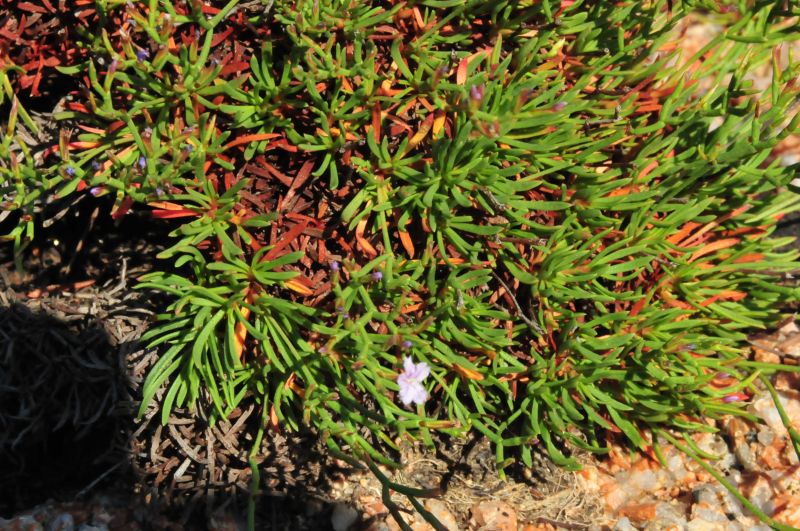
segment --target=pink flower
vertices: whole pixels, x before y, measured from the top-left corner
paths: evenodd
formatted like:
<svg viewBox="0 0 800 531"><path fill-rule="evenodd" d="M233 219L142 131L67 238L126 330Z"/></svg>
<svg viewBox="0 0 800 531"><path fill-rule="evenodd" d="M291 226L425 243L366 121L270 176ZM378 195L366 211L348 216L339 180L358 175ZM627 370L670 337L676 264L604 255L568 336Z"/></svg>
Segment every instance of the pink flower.
<svg viewBox="0 0 800 531"><path fill-rule="evenodd" d="M721 399L725 403L731 403L736 402L748 400L748 396L742 393L734 393L725 396Z"/></svg>
<svg viewBox="0 0 800 531"><path fill-rule="evenodd" d="M424 362L415 364L411 357L404 357L404 371L397 377L397 382L400 388L399 396L402 403L407 406L413 403L418 404L422 404L428 399L428 393L421 382L430 374L430 367Z"/></svg>
<svg viewBox="0 0 800 531"><path fill-rule="evenodd" d="M480 104L484 97L484 89L483 85L473 85L470 89L470 98L476 103Z"/></svg>

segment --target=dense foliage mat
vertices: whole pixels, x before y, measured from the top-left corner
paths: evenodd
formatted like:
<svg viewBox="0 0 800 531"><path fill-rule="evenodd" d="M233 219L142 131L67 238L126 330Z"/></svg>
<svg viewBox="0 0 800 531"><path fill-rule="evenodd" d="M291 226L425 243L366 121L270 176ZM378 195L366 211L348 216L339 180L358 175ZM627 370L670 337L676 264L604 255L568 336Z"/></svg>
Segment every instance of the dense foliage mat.
<svg viewBox="0 0 800 531"><path fill-rule="evenodd" d="M42 202L84 194L113 202L113 218L142 207L175 228L160 270L141 279L141 286L175 296L146 338L164 349L145 386L143 407L158 396L166 420L172 408L209 404L223 418L247 396L260 401L265 429L318 428L332 453L367 464L391 488L416 498L427 493L392 484L377 465L398 466L387 452L403 434L431 443L431 429L458 436L475 429L493 441L500 468L517 459L531 467L531 446L541 443L559 465L577 466L569 447L603 453L619 437L640 450L658 455L657 434L672 428L692 453L691 432L712 429L703 418L747 414L742 407L756 378L787 367L750 361L743 341L749 331L769 325L800 292L780 281L797 266L797 253L777 250L789 240L769 238L778 220L800 204L789 184L798 168L780 166L769 154L797 125L797 66L779 64L774 46L800 37L796 23L800 10L793 2L757 1L454 0L358 1L344 0L204 1L0 1L7 18L2 67L7 123L0 147L0 186L7 237L21 256L34 235ZM727 28L692 57L677 59L673 28L692 12L715 17ZM25 108L46 86L73 90L59 101L57 142L31 142L41 124ZM747 71L771 63L773 84L763 93L753 90Z"/></svg>

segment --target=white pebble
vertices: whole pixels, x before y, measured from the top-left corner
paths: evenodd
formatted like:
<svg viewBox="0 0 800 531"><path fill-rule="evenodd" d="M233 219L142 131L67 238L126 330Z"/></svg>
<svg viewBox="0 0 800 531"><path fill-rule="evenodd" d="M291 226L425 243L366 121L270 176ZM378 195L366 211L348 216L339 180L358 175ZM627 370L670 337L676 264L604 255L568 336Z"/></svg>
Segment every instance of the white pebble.
<svg viewBox="0 0 800 531"><path fill-rule="evenodd" d="M63 513L58 516L49 522L47 526L47 531L73 531L75 527L74 519L70 513Z"/></svg>
<svg viewBox="0 0 800 531"><path fill-rule="evenodd" d="M764 420L767 425L775 431L782 434L786 431L779 413L771 396L763 396L752 404L751 408L755 414ZM779 394L779 399L785 410L789 402L785 396Z"/></svg>
<svg viewBox="0 0 800 531"><path fill-rule="evenodd" d="M632 486L638 490L648 492L654 491L658 483L656 474L653 471L647 470L635 472L631 475L629 482Z"/></svg>
<svg viewBox="0 0 800 531"><path fill-rule="evenodd" d="M636 531L636 527L633 526L628 517L621 517L616 523L612 531Z"/></svg>
<svg viewBox="0 0 800 531"><path fill-rule="evenodd" d="M773 443L774 439L774 433L771 429L763 428L758 432L757 438L760 444L765 446L769 446Z"/></svg>

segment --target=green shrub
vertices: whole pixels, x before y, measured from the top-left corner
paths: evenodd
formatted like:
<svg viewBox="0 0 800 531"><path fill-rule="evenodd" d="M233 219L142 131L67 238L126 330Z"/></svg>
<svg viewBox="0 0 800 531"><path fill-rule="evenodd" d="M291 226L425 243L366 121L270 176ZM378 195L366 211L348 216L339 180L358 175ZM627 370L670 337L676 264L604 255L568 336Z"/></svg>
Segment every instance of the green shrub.
<svg viewBox="0 0 800 531"><path fill-rule="evenodd" d="M165 422L172 407L193 407L206 395L222 417L248 396L260 402L266 427L312 425L324 435L331 452L368 463L398 466L385 451L400 433L431 443L431 430L458 436L475 429L493 441L500 469L519 458L531 467L531 445L541 442L558 465L576 467L562 443L602 454L618 436L642 451L659 451L653 433L708 431L704 418L747 414L741 406L759 375L790 368L747 360L746 333L773 323L800 292L778 281L797 267L795 251L780 251L791 239L770 237L778 220L800 204L789 184L798 168L781 166L769 154L796 127L797 66L772 63L772 84L761 94L745 74L773 59L773 48L800 35L791 20L800 13L791 3L741 1L722 10L717 2L441 0L358 2L339 0L275 0L258 8L151 0L147 5L98 1L90 37L76 43L91 59L59 68L83 84L58 119L78 135L61 139L60 159L26 174L4 163L1 192L22 221L10 232L20 250L32 235L33 209L45 193L112 195L117 216L149 204L155 217L179 220L161 270L146 275L139 287L170 293L175 299L145 338L164 349L145 386L143 409L159 392ZM668 44L678 21L703 8L727 28L694 56L679 62ZM716 385L718 373L732 374L735 385ZM392 486L414 497L424 493Z"/></svg>

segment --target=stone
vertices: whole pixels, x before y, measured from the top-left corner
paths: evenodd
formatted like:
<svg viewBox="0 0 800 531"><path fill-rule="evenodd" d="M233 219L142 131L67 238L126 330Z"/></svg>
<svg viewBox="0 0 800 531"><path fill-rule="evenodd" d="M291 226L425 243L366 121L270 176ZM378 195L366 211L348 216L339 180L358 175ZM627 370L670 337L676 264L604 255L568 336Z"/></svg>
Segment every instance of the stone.
<svg viewBox="0 0 800 531"><path fill-rule="evenodd" d="M624 517L626 517L632 522L641 524L642 523L651 521L655 519L658 503L656 502L648 502L638 504L626 505L619 510L619 514Z"/></svg>
<svg viewBox="0 0 800 531"><path fill-rule="evenodd" d="M114 516L109 511L107 507L109 500L101 498L93 508L91 523L95 525L109 527Z"/></svg>
<svg viewBox="0 0 800 531"><path fill-rule="evenodd" d="M800 398L800 373L794 372L782 372L775 375L774 380L774 388L790 398L795 399Z"/></svg>
<svg viewBox="0 0 800 531"><path fill-rule="evenodd" d="M384 522L388 531L402 531L401 527L395 520L392 516L388 516ZM372 524L368 530L369 531L379 531L377 530L373 530Z"/></svg>
<svg viewBox="0 0 800 531"><path fill-rule="evenodd" d="M721 437L713 433L700 433L694 437L699 448L704 451L716 455L721 455L727 451L727 445Z"/></svg>
<svg viewBox="0 0 800 531"><path fill-rule="evenodd" d="M663 524L662 530L676 526L679 531L686 527L686 508L685 504L674 499L672 502L662 502L657 505L655 517L656 522Z"/></svg>
<svg viewBox="0 0 800 531"><path fill-rule="evenodd" d="M742 440L742 443L737 445L734 450L734 455L741 466L748 472L755 472L760 468L757 462L756 456L750 447L751 446Z"/></svg>
<svg viewBox="0 0 800 531"><path fill-rule="evenodd" d="M68 511L73 518L76 525L90 521L91 513L87 508L81 506L75 507L73 506L68 509Z"/></svg>
<svg viewBox="0 0 800 531"><path fill-rule="evenodd" d="M792 448L791 451L787 452L787 460L790 466L793 466L800 465L800 455L799 457L795 451Z"/></svg>
<svg viewBox="0 0 800 531"><path fill-rule="evenodd" d="M775 146L774 153L779 156L782 164L787 166L793 164L800 163L800 136L796 135L790 135Z"/></svg>
<svg viewBox="0 0 800 531"><path fill-rule="evenodd" d="M687 472L684 464L684 460L681 455L674 453L666 460L667 469L672 476L675 480L680 481L685 477Z"/></svg>
<svg viewBox="0 0 800 531"><path fill-rule="evenodd" d="M684 531L686 526L685 522L682 524L663 522L656 520L649 523L642 529L645 531Z"/></svg>
<svg viewBox="0 0 800 531"><path fill-rule="evenodd" d="M608 463L608 469L612 474L616 474L624 470L629 470L631 467L631 461L626 450L623 448L615 444L612 445L608 454L607 453Z"/></svg>
<svg viewBox="0 0 800 531"><path fill-rule="evenodd" d="M727 526L724 525L718 522L710 522L699 518L695 518L688 522L687 527L687 531L727 531Z"/></svg>
<svg viewBox="0 0 800 531"><path fill-rule="evenodd" d="M425 509L429 511L448 531L459 531L459 527L455 517L443 501L436 499L428 499L425 503Z"/></svg>
<svg viewBox="0 0 800 531"><path fill-rule="evenodd" d="M796 358L800 358L800 335L796 332L790 335L781 341L778 345L779 350L789 356Z"/></svg>
<svg viewBox="0 0 800 531"><path fill-rule="evenodd" d="M753 345L753 352L755 360L761 362L775 364L781 364L781 359L779 355L769 350L764 349Z"/></svg>
<svg viewBox="0 0 800 531"><path fill-rule="evenodd" d="M0 529L7 531L43 531L43 526L33 517L29 515L21 515L23 516L18 516L9 520L0 519Z"/></svg>
<svg viewBox="0 0 800 531"><path fill-rule="evenodd" d="M720 502L710 503L702 501L694 504L692 507L691 513L692 519L697 519L712 523L725 523L729 521L726 514L724 513Z"/></svg>
<svg viewBox="0 0 800 531"><path fill-rule="evenodd" d="M657 473L651 470L639 470L632 472L625 483L625 488L629 490L629 492L642 492L651 493L658 489L663 482Z"/></svg>
<svg viewBox="0 0 800 531"><path fill-rule="evenodd" d="M786 468L790 463L784 461L784 450L786 445L783 440L776 439L772 445L761 449L758 455L758 460L764 469L769 470L778 470Z"/></svg>
<svg viewBox="0 0 800 531"><path fill-rule="evenodd" d="M717 494L715 490L712 486L708 485L701 485L692 490L692 498L695 503L704 503L713 505L713 504L718 502L718 498Z"/></svg>
<svg viewBox="0 0 800 531"><path fill-rule="evenodd" d="M613 531L636 531L637 528L633 526L629 518L624 516L618 520L613 528Z"/></svg>
<svg viewBox="0 0 800 531"><path fill-rule="evenodd" d="M741 502L723 486L717 484L717 490L722 502L722 509L728 517L738 518L744 516L744 508ZM732 484L737 485L737 482L731 481Z"/></svg>
<svg viewBox="0 0 800 531"><path fill-rule="evenodd" d="M798 327L794 316L790 317L779 323L777 331L780 337L790 336L800 331L800 327Z"/></svg>
<svg viewBox="0 0 800 531"><path fill-rule="evenodd" d="M411 531L435 531L432 525L428 524L419 514L415 514L412 516L405 515L406 523L411 529ZM385 521L389 531L402 531L402 529L395 519L390 516Z"/></svg>
<svg viewBox="0 0 800 531"><path fill-rule="evenodd" d="M758 433L757 438L759 443L765 446L771 446L775 438L775 432L767 428L762 428Z"/></svg>
<svg viewBox="0 0 800 531"><path fill-rule="evenodd" d="M773 487L782 493L787 493L791 495L800 495L800 466L795 465L785 470L779 471L771 471L769 474L773 481Z"/></svg>
<svg viewBox="0 0 800 531"><path fill-rule="evenodd" d="M774 502L777 509L773 515L773 518L780 523L791 526L795 528L800 528L800 496L788 495L783 495L776 498Z"/></svg>
<svg viewBox="0 0 800 531"><path fill-rule="evenodd" d="M73 516L69 513L62 513L55 517L48 523L46 527L46 531L73 531L75 528L75 524Z"/></svg>
<svg viewBox="0 0 800 531"><path fill-rule="evenodd" d="M519 531L556 531L557 528L551 524L547 523L541 523L537 524L527 524L521 527Z"/></svg>
<svg viewBox="0 0 800 531"><path fill-rule="evenodd" d="M772 487L770 479L766 476L759 474L745 478L740 487L741 492L753 504L766 514L771 515L775 508L773 503L774 491Z"/></svg>
<svg viewBox="0 0 800 531"><path fill-rule="evenodd" d="M628 497L628 493L616 482L608 482L601 490L607 511L615 512L624 504Z"/></svg>
<svg viewBox="0 0 800 531"><path fill-rule="evenodd" d="M477 504L471 509L472 519L475 525L476 531L517 531L518 526L516 512L511 506L504 502L500 501L485 501Z"/></svg>
<svg viewBox="0 0 800 531"><path fill-rule="evenodd" d="M369 518L385 516L389 514L388 508L385 506L380 497L369 495L359 497L358 502L358 507L363 514L364 518L369 519Z"/></svg>
<svg viewBox="0 0 800 531"><path fill-rule="evenodd" d="M434 528L429 524L417 521L415 516L404 515L407 526L410 526L413 531L430 531ZM385 519L386 526L389 531L402 531L403 529L392 516L390 516Z"/></svg>
<svg viewBox="0 0 800 531"><path fill-rule="evenodd" d="M336 503L331 516L331 524L334 530L335 531L348 531L358 519L359 515L358 511L347 504L343 503Z"/></svg>
<svg viewBox="0 0 800 531"><path fill-rule="evenodd" d="M596 466L587 465L577 472L576 477L581 488L588 492L596 492L600 490L601 484L600 472Z"/></svg>
<svg viewBox="0 0 800 531"><path fill-rule="evenodd" d="M769 395L763 395L753 402L749 409L754 413L765 421L768 426L774 430L777 434L786 435L786 430L779 413L771 396ZM800 429L800 401L794 398L790 397L785 393L779 392L778 397L791 423L796 429Z"/></svg>
<svg viewBox="0 0 800 531"><path fill-rule="evenodd" d="M732 417L724 420L724 427L729 437L734 441L736 446L742 443L746 438L748 434L752 429L752 424L745 420L738 417Z"/></svg>

